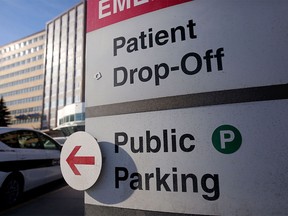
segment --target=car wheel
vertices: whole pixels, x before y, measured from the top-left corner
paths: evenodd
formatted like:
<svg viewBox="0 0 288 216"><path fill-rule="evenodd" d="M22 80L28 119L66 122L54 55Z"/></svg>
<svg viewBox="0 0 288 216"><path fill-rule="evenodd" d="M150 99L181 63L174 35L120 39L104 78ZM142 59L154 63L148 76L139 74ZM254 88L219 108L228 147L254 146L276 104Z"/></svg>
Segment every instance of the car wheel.
<svg viewBox="0 0 288 216"><path fill-rule="evenodd" d="M22 183L21 179L16 176L9 176L5 181L2 188L3 202L5 206L9 206L15 204L19 199L23 191Z"/></svg>

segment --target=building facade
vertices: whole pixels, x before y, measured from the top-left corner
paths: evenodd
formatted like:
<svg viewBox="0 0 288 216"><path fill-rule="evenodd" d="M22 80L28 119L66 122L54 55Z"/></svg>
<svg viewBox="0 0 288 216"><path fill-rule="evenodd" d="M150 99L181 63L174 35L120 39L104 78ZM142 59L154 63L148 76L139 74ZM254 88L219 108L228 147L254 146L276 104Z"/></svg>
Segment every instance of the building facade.
<svg viewBox="0 0 288 216"><path fill-rule="evenodd" d="M11 126L14 127L20 127L40 129L41 123L43 92L43 61L45 45L45 31L41 31L31 35L0 47L0 97L3 97L10 112L12 117Z"/></svg>
<svg viewBox="0 0 288 216"><path fill-rule="evenodd" d="M85 114L85 108L84 104L85 100L84 90L85 80L84 62L85 50L85 10L84 3L80 3L75 6L46 24L46 43L44 67L44 89L43 108L42 129L50 129L70 127L79 127L84 125Z"/></svg>

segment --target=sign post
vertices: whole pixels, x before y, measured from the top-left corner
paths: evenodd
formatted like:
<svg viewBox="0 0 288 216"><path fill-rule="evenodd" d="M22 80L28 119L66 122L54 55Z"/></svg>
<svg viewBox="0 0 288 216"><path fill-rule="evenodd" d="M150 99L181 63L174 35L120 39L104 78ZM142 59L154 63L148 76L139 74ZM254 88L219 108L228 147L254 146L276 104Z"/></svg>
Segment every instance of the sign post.
<svg viewBox="0 0 288 216"><path fill-rule="evenodd" d="M104 160L100 177L95 184L85 190L85 206L87 215L101 212L101 215L134 215L142 211L149 212L149 215L165 214L222 215L283 215L288 213L287 198L288 161L287 134L288 79L287 68L288 30L287 25L288 15L285 9L288 5L287 1L272 2L268 0L260 1L227 1L153 0L87 0L86 67L86 131L97 138ZM77 175L77 164L83 164L81 157L77 159L79 147L75 146L68 154L70 168ZM84 166L91 166L94 161L88 152L84 156L89 158Z"/></svg>

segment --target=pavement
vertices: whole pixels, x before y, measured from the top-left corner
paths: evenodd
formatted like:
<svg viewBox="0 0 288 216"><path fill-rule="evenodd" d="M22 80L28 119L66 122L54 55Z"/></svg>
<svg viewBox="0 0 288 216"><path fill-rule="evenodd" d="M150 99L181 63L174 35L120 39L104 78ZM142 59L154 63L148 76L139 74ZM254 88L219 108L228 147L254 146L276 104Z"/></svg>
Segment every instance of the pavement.
<svg viewBox="0 0 288 216"><path fill-rule="evenodd" d="M8 209L0 210L0 215L3 216L84 216L84 191L77 191L68 186L63 180L56 182L34 190L26 193L23 198L23 201L17 205Z"/></svg>

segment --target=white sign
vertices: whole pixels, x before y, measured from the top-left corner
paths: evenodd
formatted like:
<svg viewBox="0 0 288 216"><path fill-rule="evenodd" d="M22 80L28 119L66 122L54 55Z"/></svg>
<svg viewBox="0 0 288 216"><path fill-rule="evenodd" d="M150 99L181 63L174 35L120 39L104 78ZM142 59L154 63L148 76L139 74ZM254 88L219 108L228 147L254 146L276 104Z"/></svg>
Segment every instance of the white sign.
<svg viewBox="0 0 288 216"><path fill-rule="evenodd" d="M105 161L101 175L96 184L85 192L85 204L133 209L141 210L193 214L218 215L283 215L288 212L287 185L287 174L288 168L286 140L288 139L286 131L288 122L287 115L288 62L287 53L288 48L287 1L272 2L268 0L258 1L249 1L203 0L199 1L179 0L163 1L153 0L88 0L87 32L86 39L86 131L98 139Z"/></svg>
<svg viewBox="0 0 288 216"><path fill-rule="evenodd" d="M93 118L86 119L86 126L89 132L99 139L102 153L107 157L100 180L92 187L85 192L85 203L88 204L147 210L193 214L218 215L285 215L288 211L288 198L287 175L288 167L287 158L288 150L287 145L288 135L285 131L288 124L287 112L288 100L283 100L233 105L224 105L177 110Z"/></svg>
<svg viewBox="0 0 288 216"><path fill-rule="evenodd" d="M102 165L102 157L100 149L98 144L94 137L89 134L85 132L77 132L69 136L64 144L61 152L60 163L62 173L65 180L71 187L77 190L85 190L89 188L94 185L100 174L101 169Z"/></svg>
<svg viewBox="0 0 288 216"><path fill-rule="evenodd" d="M283 8L287 7L286 1L273 2L269 1L253 2L249 1L201 0L186 3L145 14L89 32L87 36L87 51L86 86L92 94L87 94L86 107L162 97L251 87L284 84L288 82L287 70L288 66L287 52L288 32L285 21L288 20L288 14ZM128 9L121 14L127 13ZM96 79L101 75L101 79Z"/></svg>

